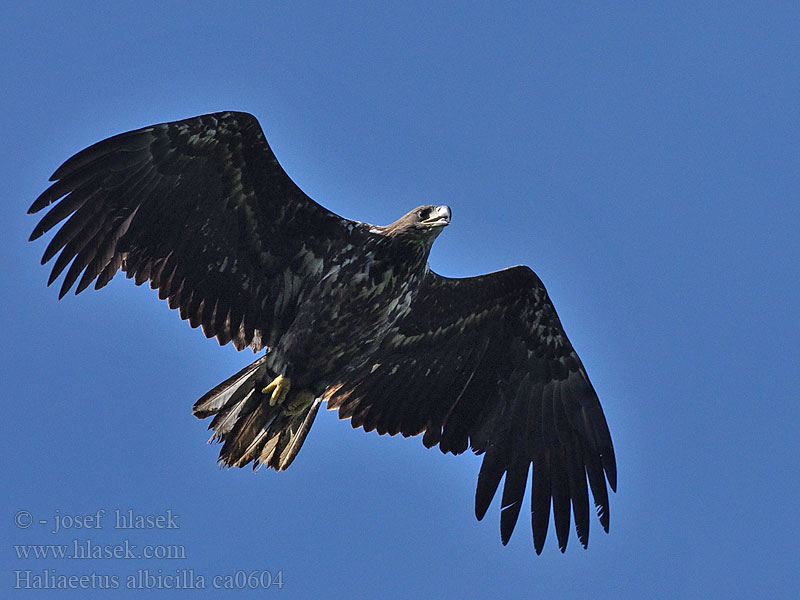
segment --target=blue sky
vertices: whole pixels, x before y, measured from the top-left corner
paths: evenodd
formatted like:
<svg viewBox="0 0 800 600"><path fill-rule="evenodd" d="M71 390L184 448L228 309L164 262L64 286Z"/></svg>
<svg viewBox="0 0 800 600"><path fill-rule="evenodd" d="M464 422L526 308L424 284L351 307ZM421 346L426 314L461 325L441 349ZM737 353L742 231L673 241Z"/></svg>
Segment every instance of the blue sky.
<svg viewBox="0 0 800 600"><path fill-rule="evenodd" d="M125 589L126 577L146 569L152 576L190 569L211 588L213 577L258 572L283 573L284 597L416 597L718 598L791 597L798 595L798 429L800 162L800 14L795 3L616 3L614 7L533 3L342 3L326 2L178 3L30 3L0 7L1 128L3 327L4 492L0 498L2 590L13 589L18 572L118 576L121 589L93 591L92 597L144 596ZM620 486L611 499L611 532L606 536L594 520L586 552L572 535L566 555L559 554L552 530L542 555L535 556L524 514L508 547L500 544L497 502L480 524L474 520L473 497L480 459L425 450L419 439L378 438L321 413L301 453L287 473L219 470L203 423L191 416L192 401L248 362L253 354L219 346L188 326L152 292L118 276L107 288L58 301L39 260L46 244L25 242L37 219L24 213L61 161L95 141L129 129L222 109L244 110L257 115L283 167L310 196L342 216L387 224L419 203L447 203L454 222L435 243L430 263L441 274L464 277L524 262L541 276L601 398L616 447ZM185 560L71 560L19 558L14 544L69 544L82 543L184 548ZM115 530L114 510L144 515L177 514L177 529ZM100 528L52 531L58 516L92 515L107 511ZM162 597L262 597L264 592L162 591ZM61 591L52 597L88 597L85 591ZM14 525L30 513L31 527Z"/></svg>

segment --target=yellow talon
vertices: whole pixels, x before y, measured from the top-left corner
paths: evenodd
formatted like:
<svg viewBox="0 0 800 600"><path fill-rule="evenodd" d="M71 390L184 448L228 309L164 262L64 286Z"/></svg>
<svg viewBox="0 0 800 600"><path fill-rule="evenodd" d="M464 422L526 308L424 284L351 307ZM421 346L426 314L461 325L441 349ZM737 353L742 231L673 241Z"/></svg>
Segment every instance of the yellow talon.
<svg viewBox="0 0 800 600"><path fill-rule="evenodd" d="M297 393L287 404L285 412L288 414L298 414L302 412L312 404L315 398L314 394L306 390Z"/></svg>
<svg viewBox="0 0 800 600"><path fill-rule="evenodd" d="M268 394L271 390L270 401L270 406L274 406L283 402L286 398L291 387L291 380L283 375L279 375L266 386L262 390L262 394Z"/></svg>

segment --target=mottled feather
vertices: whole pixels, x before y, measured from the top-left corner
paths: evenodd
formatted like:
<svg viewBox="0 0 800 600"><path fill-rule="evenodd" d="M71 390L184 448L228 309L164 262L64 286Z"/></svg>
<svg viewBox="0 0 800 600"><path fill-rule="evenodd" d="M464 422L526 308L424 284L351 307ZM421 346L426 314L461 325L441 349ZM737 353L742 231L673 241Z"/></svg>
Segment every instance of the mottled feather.
<svg viewBox="0 0 800 600"><path fill-rule="evenodd" d="M30 214L56 203L35 228L30 239L36 239L68 217L45 250L43 264L59 253L48 283L52 282L69 266L58 297L64 296L80 277L76 294L96 281L96 289L106 285L120 267L139 285L147 281L194 327L200 326L208 337L217 336L221 344L230 341L239 349L250 345L254 351L275 343L291 320L305 279L318 275L322 258L331 255L331 247L345 244L362 231L361 225L334 215L307 197L291 180L277 162L255 118L246 113L224 112L148 127L111 137L76 154L55 171L52 184L29 208Z"/></svg>
<svg viewBox="0 0 800 600"><path fill-rule="evenodd" d="M457 454L469 447L484 455L476 492L475 507L477 518L483 518L500 483L505 475L501 506L501 538L506 544L516 523L531 468L532 523L536 552L542 552L552 502L559 547L565 551L572 512L582 546L588 544L588 508L587 474L603 528L607 531L609 510L606 483L616 489L616 468L612 443L602 409L580 361L565 334L543 284L529 268L522 266L467 279L444 278L430 271L407 315L393 327L373 361L350 369L327 393L329 408L339 408L341 418L352 417L352 425L411 436L424 431L423 441L427 447L438 443L441 451ZM413 376L424 385L407 384Z"/></svg>

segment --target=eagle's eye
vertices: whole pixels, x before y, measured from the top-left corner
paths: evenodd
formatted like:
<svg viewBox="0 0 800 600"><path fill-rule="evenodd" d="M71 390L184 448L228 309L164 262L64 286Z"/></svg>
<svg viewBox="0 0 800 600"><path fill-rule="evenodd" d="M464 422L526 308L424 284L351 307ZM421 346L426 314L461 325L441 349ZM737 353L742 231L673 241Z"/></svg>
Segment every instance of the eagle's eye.
<svg viewBox="0 0 800 600"><path fill-rule="evenodd" d="M420 220L424 220L428 218L430 213L430 209L425 208L427 209L422 209L418 211L418 216Z"/></svg>

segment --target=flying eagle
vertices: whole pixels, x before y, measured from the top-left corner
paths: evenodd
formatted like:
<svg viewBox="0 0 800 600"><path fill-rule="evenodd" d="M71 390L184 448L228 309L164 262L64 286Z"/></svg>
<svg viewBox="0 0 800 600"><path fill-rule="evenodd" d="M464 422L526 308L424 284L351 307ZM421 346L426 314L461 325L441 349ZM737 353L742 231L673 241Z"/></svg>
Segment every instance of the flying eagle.
<svg viewBox="0 0 800 600"><path fill-rule="evenodd" d="M608 485L616 488L616 466L611 438L599 400L538 276L525 265L463 279L439 276L427 264L433 242L451 220L450 207L426 205L414 209L389 226L378 226L342 218L308 198L280 167L255 117L242 112L222 112L142 128L98 142L68 159L49 179L55 182L34 201L29 214L54 204L29 236L33 241L67 218L45 249L42 264L57 256L47 285L66 270L59 299L77 282L75 293L105 286L120 269L139 286L146 281L193 327L237 349L267 350L260 358L201 397L192 408L198 418L212 417L213 439L221 441L220 462L228 466L263 465L285 470L296 456L323 401L356 428L407 437L422 434L423 445L458 455L468 448L484 456L477 483L474 513L482 520L504 475L500 524L502 542L507 544L517 521L530 471L533 544L538 555L542 551L552 510L559 547L566 550L572 513L579 541L587 547L590 517L589 488L603 529L609 528Z"/></svg>

